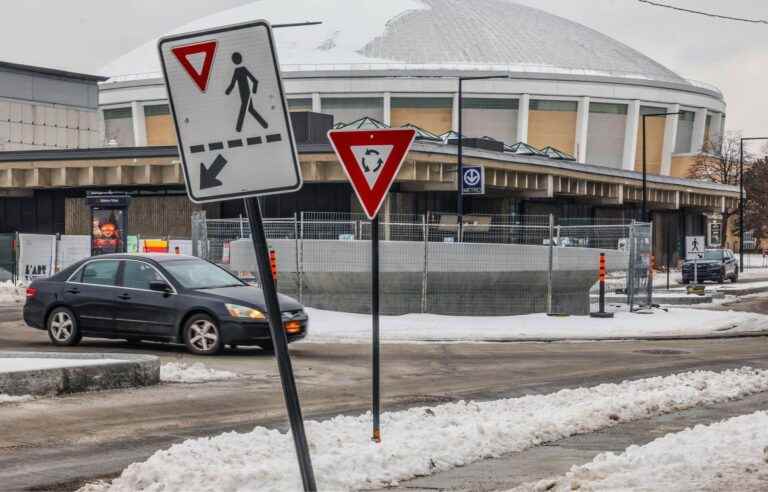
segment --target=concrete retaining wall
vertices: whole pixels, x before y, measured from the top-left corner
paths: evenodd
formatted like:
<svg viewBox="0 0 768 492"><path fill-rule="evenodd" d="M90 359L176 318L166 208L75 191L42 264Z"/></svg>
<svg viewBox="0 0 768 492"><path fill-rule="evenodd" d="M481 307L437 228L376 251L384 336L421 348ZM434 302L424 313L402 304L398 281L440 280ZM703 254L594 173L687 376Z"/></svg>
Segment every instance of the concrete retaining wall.
<svg viewBox="0 0 768 492"><path fill-rule="evenodd" d="M502 244L382 241L380 245L381 297L382 312L389 314L424 312L439 314L482 315L508 315L546 311L548 250L546 246ZM311 240L297 241L287 239L269 241L271 247L276 250L279 275L278 289L283 293L299 298L299 277L297 273L297 256L301 267L301 300L306 306L350 312L365 313L370 310L370 241ZM587 248L554 248L553 299L554 311L572 314L587 314L589 310L589 290L596 280L599 254L602 250ZM239 240L231 243L231 268L236 271L256 271L255 258L250 240ZM629 259L626 253L608 250L606 254L608 264L616 270L625 269Z"/></svg>
<svg viewBox="0 0 768 492"><path fill-rule="evenodd" d="M91 360L96 359L117 359L122 362L75 367L56 368L0 373L0 393L12 395L54 395L87 391L145 386L158 384L160 376L160 362L157 356L126 354L99 354L36 352L0 352L0 358L43 358Z"/></svg>

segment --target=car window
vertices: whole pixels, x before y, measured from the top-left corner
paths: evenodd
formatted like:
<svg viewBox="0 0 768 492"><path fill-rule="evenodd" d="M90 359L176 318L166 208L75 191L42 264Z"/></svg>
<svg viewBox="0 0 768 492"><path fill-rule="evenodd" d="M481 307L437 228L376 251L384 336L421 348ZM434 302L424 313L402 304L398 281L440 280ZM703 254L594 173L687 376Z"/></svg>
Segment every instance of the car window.
<svg viewBox="0 0 768 492"><path fill-rule="evenodd" d="M125 261L122 280L122 286L132 288L150 290L150 283L154 281L164 281L163 277L158 273L156 269L147 263L136 261Z"/></svg>
<svg viewBox="0 0 768 492"><path fill-rule="evenodd" d="M116 285L116 280L119 263L117 260L102 260L98 261L93 261L83 266L82 275L80 282L87 284L106 285Z"/></svg>
<svg viewBox="0 0 768 492"><path fill-rule="evenodd" d="M720 250L705 250L702 254L702 259L707 260L723 261L723 252Z"/></svg>
<svg viewBox="0 0 768 492"><path fill-rule="evenodd" d="M176 260L163 262L163 267L183 286L188 289L201 289L245 285L240 279L223 269L206 261L198 260Z"/></svg>

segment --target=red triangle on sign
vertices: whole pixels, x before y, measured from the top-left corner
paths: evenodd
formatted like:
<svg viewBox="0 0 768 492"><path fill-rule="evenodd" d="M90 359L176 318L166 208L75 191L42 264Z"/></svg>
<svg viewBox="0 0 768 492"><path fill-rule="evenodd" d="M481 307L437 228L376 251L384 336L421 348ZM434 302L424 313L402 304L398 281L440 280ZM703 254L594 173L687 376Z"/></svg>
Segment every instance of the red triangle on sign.
<svg viewBox="0 0 768 492"><path fill-rule="evenodd" d="M328 137L341 164L346 173L363 209L369 218L373 219L377 214L387 193L391 187L416 135L415 129L378 129L374 130L332 130L328 132Z"/></svg>
<svg viewBox="0 0 768 492"><path fill-rule="evenodd" d="M206 91L213 62L218 42L214 40L182 46L176 47L171 50L179 61L182 66L190 76L202 92ZM204 54L203 62L199 70L190 62L189 57L200 53Z"/></svg>

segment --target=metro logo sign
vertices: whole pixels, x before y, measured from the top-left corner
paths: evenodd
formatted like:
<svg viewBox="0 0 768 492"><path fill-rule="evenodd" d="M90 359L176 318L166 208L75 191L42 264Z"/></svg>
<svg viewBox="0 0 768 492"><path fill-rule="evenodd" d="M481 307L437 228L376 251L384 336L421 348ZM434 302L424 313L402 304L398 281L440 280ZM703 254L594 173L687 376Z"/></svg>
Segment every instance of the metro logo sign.
<svg viewBox="0 0 768 492"><path fill-rule="evenodd" d="M202 92L206 92L217 45L217 41L209 41L176 47L171 50L179 62Z"/></svg>
<svg viewBox="0 0 768 492"><path fill-rule="evenodd" d="M367 216L372 219L376 216L390 188L394 181L416 135L414 129L378 129L374 130L332 130L328 132L328 137L341 164Z"/></svg>

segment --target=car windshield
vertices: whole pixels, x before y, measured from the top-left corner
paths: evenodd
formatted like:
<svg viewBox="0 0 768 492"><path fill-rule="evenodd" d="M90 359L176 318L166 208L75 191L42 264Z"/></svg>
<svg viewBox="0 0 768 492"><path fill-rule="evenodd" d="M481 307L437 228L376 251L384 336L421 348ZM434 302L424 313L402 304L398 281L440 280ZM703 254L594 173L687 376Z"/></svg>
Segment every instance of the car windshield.
<svg viewBox="0 0 768 492"><path fill-rule="evenodd" d="M702 253L702 258L700 259L706 260L710 260L721 261L723 258L723 251L719 250L707 250Z"/></svg>
<svg viewBox="0 0 768 492"><path fill-rule="evenodd" d="M162 263L163 267L185 288L190 289L200 289L239 286L245 285L240 279L222 268L208 262L200 260L176 260Z"/></svg>

